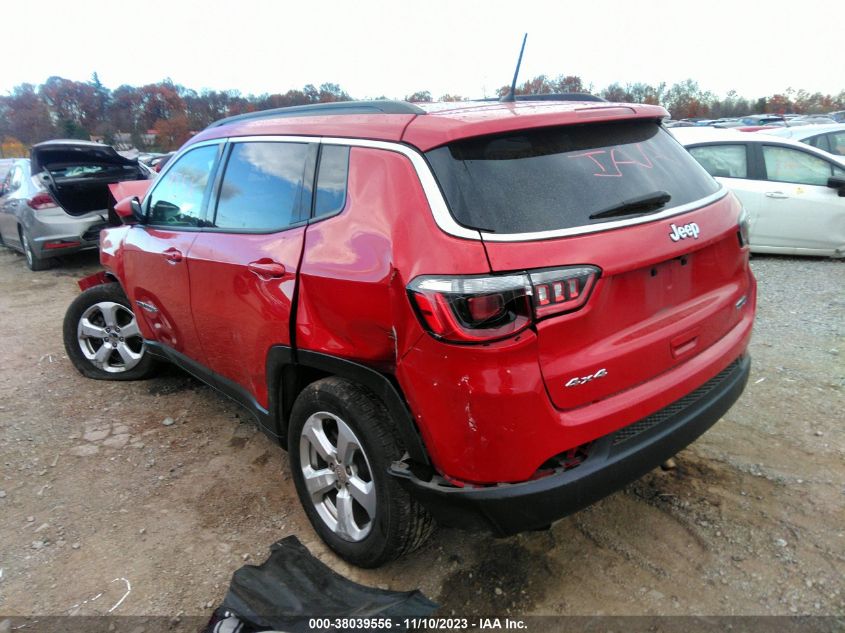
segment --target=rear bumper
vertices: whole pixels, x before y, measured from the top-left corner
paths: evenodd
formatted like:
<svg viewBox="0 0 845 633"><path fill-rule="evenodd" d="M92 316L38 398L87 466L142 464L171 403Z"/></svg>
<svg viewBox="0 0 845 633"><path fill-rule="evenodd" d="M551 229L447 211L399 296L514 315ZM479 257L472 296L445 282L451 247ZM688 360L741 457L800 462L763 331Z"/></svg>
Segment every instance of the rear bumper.
<svg viewBox="0 0 845 633"><path fill-rule="evenodd" d="M63 256L85 250L92 250L98 248L100 242L96 241L80 241L78 237L52 237L39 244L33 243L33 249L39 258L44 259Z"/></svg>
<svg viewBox="0 0 845 633"><path fill-rule="evenodd" d="M23 223L29 235L32 248L36 256L43 259L60 256L88 249L98 248L100 230L107 227L107 210L89 212L83 215L75 216L67 214L61 206L27 214L23 219Z"/></svg>
<svg viewBox="0 0 845 633"><path fill-rule="evenodd" d="M102 228L106 228L106 224L99 217L94 220L80 221L73 223L68 222L61 226L38 226L32 237L32 246L36 255L41 258L57 257L84 250L95 249L99 247L99 233ZM55 230L59 228L63 230Z"/></svg>
<svg viewBox="0 0 845 633"><path fill-rule="evenodd" d="M402 464L395 464L391 472L410 493L428 508L441 524L470 529L484 529L501 536L543 527L608 495L645 474L690 444L722 417L740 396L746 384L750 370L750 358L746 355L738 358L711 380L658 412L597 440L591 445L588 458L574 468L539 479L521 483L479 487L455 487L440 481L425 482L415 478Z"/></svg>

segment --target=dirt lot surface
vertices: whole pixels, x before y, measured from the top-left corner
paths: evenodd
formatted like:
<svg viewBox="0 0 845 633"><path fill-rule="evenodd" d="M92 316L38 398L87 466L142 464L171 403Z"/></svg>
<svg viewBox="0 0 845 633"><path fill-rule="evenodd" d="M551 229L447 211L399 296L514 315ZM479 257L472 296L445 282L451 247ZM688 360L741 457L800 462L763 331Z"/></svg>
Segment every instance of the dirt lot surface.
<svg viewBox="0 0 845 633"><path fill-rule="evenodd" d="M399 590L418 588L444 606L439 614L845 614L845 262L757 256L752 262L760 284L759 319L752 347L753 371L746 393L722 421L678 457L676 469L655 471L628 488L544 531L502 540L441 528L422 550L378 570L357 570L341 562L318 541L297 501L284 452L256 430L247 414L207 387L174 368L147 382L114 383L86 380L73 369L64 352L60 330L65 308L77 293L76 279L97 269L96 254L69 258L61 267L38 274L26 271L21 256L0 248L0 570L0 614L104 614L130 590L113 614L205 615L222 599L232 573L246 562L262 561L271 542L294 533L329 566L359 582Z"/></svg>

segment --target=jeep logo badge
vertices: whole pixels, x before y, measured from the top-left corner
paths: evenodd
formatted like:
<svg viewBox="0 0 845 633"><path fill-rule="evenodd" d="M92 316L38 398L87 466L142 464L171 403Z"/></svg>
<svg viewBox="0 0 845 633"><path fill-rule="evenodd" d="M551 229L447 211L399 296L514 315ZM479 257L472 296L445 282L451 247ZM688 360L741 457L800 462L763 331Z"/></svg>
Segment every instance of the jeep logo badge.
<svg viewBox="0 0 845 633"><path fill-rule="evenodd" d="M670 225L671 231L669 235L671 240L674 242L691 237L694 239L698 238L700 231L699 226L695 222L678 227L674 223Z"/></svg>

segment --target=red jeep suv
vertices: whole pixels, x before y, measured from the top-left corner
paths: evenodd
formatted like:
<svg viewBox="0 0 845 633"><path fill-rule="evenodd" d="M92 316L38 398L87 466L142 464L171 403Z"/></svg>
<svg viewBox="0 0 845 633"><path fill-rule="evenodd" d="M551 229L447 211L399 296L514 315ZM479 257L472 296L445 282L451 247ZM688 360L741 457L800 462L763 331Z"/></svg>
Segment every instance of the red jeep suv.
<svg viewBox="0 0 845 633"><path fill-rule="evenodd" d="M63 329L67 351L76 368L90 378L128 380L150 376L157 358L175 363L252 411L263 431L287 448L298 495L315 530L341 557L360 566L377 566L420 545L437 522L507 535L544 526L622 487L687 446L724 414L744 389L756 295L741 207L660 125L667 111L654 105L529 101L417 105L392 101L350 102L289 108L235 116L212 125L181 148L146 192L115 205L124 225L102 231L101 260L106 270L79 283L84 291L70 306Z"/></svg>

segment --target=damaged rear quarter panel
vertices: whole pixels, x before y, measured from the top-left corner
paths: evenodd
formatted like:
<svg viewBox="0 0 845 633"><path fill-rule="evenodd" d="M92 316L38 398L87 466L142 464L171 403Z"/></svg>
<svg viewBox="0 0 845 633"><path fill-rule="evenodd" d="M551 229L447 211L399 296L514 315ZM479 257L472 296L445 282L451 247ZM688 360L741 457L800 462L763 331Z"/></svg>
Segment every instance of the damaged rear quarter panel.
<svg viewBox="0 0 845 633"><path fill-rule="evenodd" d="M526 480L547 457L549 425L543 424L552 414L537 360L537 336L532 330L527 330L511 339L483 345L457 345L440 342L426 333L400 361L397 374L401 385L408 386L405 393L434 464L441 473L459 480L480 483L513 482Z"/></svg>
<svg viewBox="0 0 845 633"><path fill-rule="evenodd" d="M446 235L436 225L421 185L409 159L398 153L380 149L353 147L351 151L346 207L339 215L315 222L308 226L300 272L296 330L296 347L323 352L363 363L390 374L395 372L396 362L423 333L406 295L406 285L419 274L485 272L489 270L481 241L462 240Z"/></svg>

